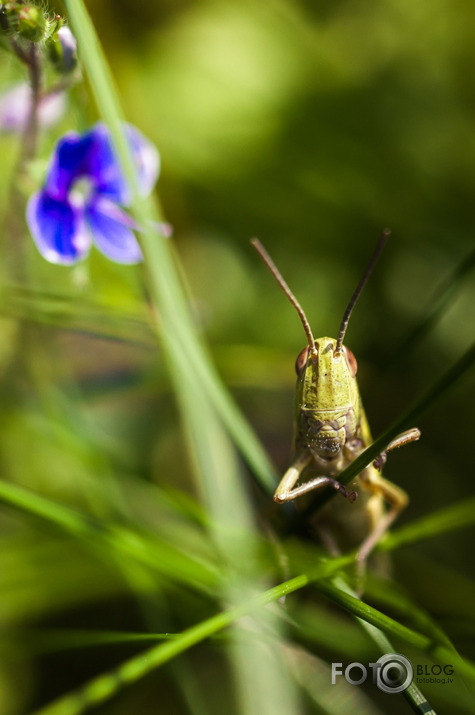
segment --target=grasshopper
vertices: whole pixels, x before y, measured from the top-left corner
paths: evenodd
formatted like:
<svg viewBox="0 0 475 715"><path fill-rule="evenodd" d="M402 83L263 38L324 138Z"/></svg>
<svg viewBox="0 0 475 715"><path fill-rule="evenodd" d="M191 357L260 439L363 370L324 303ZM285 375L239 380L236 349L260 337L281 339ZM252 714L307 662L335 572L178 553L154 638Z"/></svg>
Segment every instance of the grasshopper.
<svg viewBox="0 0 475 715"><path fill-rule="evenodd" d="M343 317L337 339L325 337L314 339L310 325L302 308L262 244L255 238L251 242L298 313L306 335L308 344L298 355L295 366L297 377L295 412L294 452L292 462L282 478L274 494L274 501L281 503L293 500L312 491L330 487L351 503L361 494L356 505L344 508L346 504L336 499L329 500L318 514L318 528L325 544L332 553L339 553L341 549L357 548L356 560L362 565L380 539L408 502L408 496L402 489L381 476L380 471L386 460L386 452L420 438L420 431L415 428L404 432L389 443L383 453L360 473L348 488L336 478L372 441L370 430L361 401L356 377L357 362L353 354L343 343L352 310L390 234L385 230L379 241L368 266L349 303Z"/></svg>

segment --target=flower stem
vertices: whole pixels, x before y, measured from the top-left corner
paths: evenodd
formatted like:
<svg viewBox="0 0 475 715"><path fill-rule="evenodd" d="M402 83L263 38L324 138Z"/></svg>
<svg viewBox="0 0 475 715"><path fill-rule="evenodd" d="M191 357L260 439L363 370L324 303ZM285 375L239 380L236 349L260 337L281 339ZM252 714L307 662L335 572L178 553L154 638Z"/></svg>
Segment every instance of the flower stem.
<svg viewBox="0 0 475 715"><path fill-rule="evenodd" d="M7 239L9 247L8 252L7 266L3 266L3 273L9 276L10 280L22 281L25 277L25 257L21 238L24 233L24 222L23 218L24 206L23 193L20 186L26 174L27 165L35 156L38 143L39 123L38 113L41 96L42 76L41 58L37 45L31 42L26 45L19 43L16 38L11 38L11 47L18 58L27 69L31 91L27 120L22 132L18 159L12 173L12 177L8 202L8 209L3 224L3 232Z"/></svg>
<svg viewBox="0 0 475 715"><path fill-rule="evenodd" d="M38 116L42 79L42 71L40 57L36 43L31 43L26 54L27 58L26 64L28 68L31 91L30 105L27 123L24 130L22 146L22 151L19 165L20 171L24 168L25 164L35 156L38 138L38 129L39 125Z"/></svg>
<svg viewBox="0 0 475 715"><path fill-rule="evenodd" d="M22 149L19 159L17 171L21 173L25 167L26 163L32 159L35 155L37 144L39 123L38 118L39 105L41 97L42 71L40 56L37 43L31 42L25 47L15 38L11 38L11 47L18 58L26 67L28 72L31 91L31 98L27 122L23 131L22 142Z"/></svg>

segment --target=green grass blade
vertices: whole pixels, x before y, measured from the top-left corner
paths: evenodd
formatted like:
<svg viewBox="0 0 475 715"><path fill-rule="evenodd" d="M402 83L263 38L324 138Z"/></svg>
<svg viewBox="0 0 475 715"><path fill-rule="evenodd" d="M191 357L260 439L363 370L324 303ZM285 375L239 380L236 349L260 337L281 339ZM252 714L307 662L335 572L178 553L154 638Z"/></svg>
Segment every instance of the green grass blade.
<svg viewBox="0 0 475 715"><path fill-rule="evenodd" d="M457 655L452 648L447 647L447 645L436 642L430 637L407 627L360 600L346 590L337 587L329 581L318 580L315 584L315 588L336 603L359 618L375 627L379 630L392 635L398 638L408 645L420 651L427 653L443 662L450 662L457 657L457 666L460 673L475 683L475 664Z"/></svg>
<svg viewBox="0 0 475 715"><path fill-rule="evenodd" d="M475 497L474 497L443 508L434 513L423 517L385 535L380 545L383 550L390 550L436 536L468 527L475 523Z"/></svg>
<svg viewBox="0 0 475 715"><path fill-rule="evenodd" d="M284 596L307 586L312 577L304 574L260 594L249 602L222 612L188 629L172 640L158 645L126 661L117 668L94 679L78 690L37 711L36 715L79 715L91 707L109 699L128 684L136 681L190 648L231 625L246 614L253 613ZM324 565L314 572L313 578L327 575L328 567Z"/></svg>
<svg viewBox="0 0 475 715"><path fill-rule="evenodd" d="M136 644L149 644L174 639L176 634L166 633L149 633L78 629L64 629L60 630L52 629L37 630L29 629L16 634L10 639L6 637L2 639L2 652L5 658L18 650L23 658L26 648L29 656L33 653L38 654L52 653L60 651L113 645Z"/></svg>
<svg viewBox="0 0 475 715"><path fill-rule="evenodd" d="M52 326L70 332L79 332L102 338L108 338L150 347L156 345L153 323L148 313L144 310L125 312L123 308L119 310L82 298L80 304L75 297L34 290L26 286L7 285L2 288L0 296L0 314L20 321Z"/></svg>
<svg viewBox="0 0 475 715"><path fill-rule="evenodd" d="M122 131L123 117L115 90L113 80L88 13L81 0L66 0L65 4L81 51L81 58L90 81L100 113L108 126L126 177L134 191L133 212L138 222L142 227L141 241L145 259L145 268L149 290L153 300L161 329L160 333L177 391L181 389L181 376L172 372L178 353L187 356L187 367L214 405L231 435L256 474L264 488L272 490L276 479L273 469L265 452L244 418L224 387L195 331L176 266L176 260L167 242L150 227L164 219L158 202L154 205L149 201L140 200L137 194L135 172L130 151ZM196 425L199 434L201 426Z"/></svg>
<svg viewBox="0 0 475 715"><path fill-rule="evenodd" d="M431 707L427 700L418 687L412 682L410 686L403 692L403 696L407 699L414 712L426 715L437 715ZM395 649L385 634L377 627L365 620L357 618L358 621L383 654L396 653ZM357 600L356 596L341 577L334 578L335 588L349 595Z"/></svg>
<svg viewBox="0 0 475 715"><path fill-rule="evenodd" d="M206 593L215 593L220 578L216 567L210 563L205 563L202 557L195 559L192 553L186 553L158 538L149 538L120 526L100 520L52 501L23 488L0 481L0 502L8 505L23 513L36 517L84 542L92 548L93 553L105 552L105 557L109 558L111 554L120 559L131 559L133 563L139 563L154 571Z"/></svg>
<svg viewBox="0 0 475 715"><path fill-rule="evenodd" d="M468 275L475 265L475 249L473 249L454 269L443 284L435 294L426 313L422 318L410 331L398 347L391 352L386 361L388 367L396 364L419 344L423 338L439 320L450 303L455 297L462 284L464 278Z"/></svg>
<svg viewBox="0 0 475 715"><path fill-rule="evenodd" d="M226 432L221 428L221 419L265 487L272 489L275 479L268 457L220 381L196 332L170 244L157 234L154 228L163 218L159 206L139 199L131 154L122 130L123 117L115 91L111 74L87 12L81 0L67 0L66 4L100 114L109 127L122 168L133 190L132 212L141 228L141 243L144 255L144 278L152 303L161 342L180 410L196 478L211 515L212 534L223 557L222 590L217 594L233 604L235 595L247 588L244 564L251 568L253 546L249 539L241 539L241 560L230 558L236 548L226 531L234 522L242 533L252 533L252 520L243 487L241 474ZM257 637L249 637L244 647L231 648L231 658L235 673L244 686L239 689L243 714L252 715L258 711L256 704L268 698L273 682L277 685L272 691L277 711L284 712L291 704L293 690L287 675L277 664L257 655L260 645ZM246 696L250 689L254 691L252 700ZM282 697L277 696L279 686ZM234 579L229 578L234 569Z"/></svg>
<svg viewBox="0 0 475 715"><path fill-rule="evenodd" d="M173 640L162 643L126 661L117 668L94 679L78 690L37 711L36 715L79 715L92 706L108 700L128 684L136 681L190 648L231 625L235 621L303 588L311 583L316 583L318 590L359 618L381 630L390 632L409 645L441 659L454 658L453 650L434 642L431 638L416 632L402 625L327 581L326 578L351 560L345 557L324 563L310 573L302 574L264 592L249 601L228 610L219 613L177 635ZM458 666L461 673L475 682L475 665L459 658ZM394 652L388 641L380 634L380 646L387 652Z"/></svg>
<svg viewBox="0 0 475 715"><path fill-rule="evenodd" d="M412 598L410 598L394 584L393 588L388 589L388 582L384 578L379 579L372 573L370 577L366 579L365 592L366 599L381 604L386 609L390 609L393 614L397 613L399 618L411 623L414 629L423 632L435 641L456 651L455 647L448 636L426 611L421 608Z"/></svg>

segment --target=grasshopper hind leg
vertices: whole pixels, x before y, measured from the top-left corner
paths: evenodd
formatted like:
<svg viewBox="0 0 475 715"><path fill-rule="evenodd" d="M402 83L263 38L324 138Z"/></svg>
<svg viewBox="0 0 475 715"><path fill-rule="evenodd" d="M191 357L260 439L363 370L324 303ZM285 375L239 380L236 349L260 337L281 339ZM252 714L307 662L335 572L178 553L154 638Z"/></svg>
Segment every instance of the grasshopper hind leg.
<svg viewBox="0 0 475 715"><path fill-rule="evenodd" d="M390 508L377 522L372 530L359 547L356 558L358 562L364 562L367 558L373 549L400 513L408 505L408 496L403 490L388 480L379 475L375 469L371 469L361 478L365 488L375 496L380 496L389 504Z"/></svg>
<svg viewBox="0 0 475 715"><path fill-rule="evenodd" d="M403 509L407 506L409 499L405 491L388 480L382 477L379 471L386 462L387 453L394 449L418 440L421 434L418 428L412 428L402 433L390 442L386 448L361 475L360 480L365 490L371 494L369 503L375 503L384 501L389 504L389 510L380 514L375 518L368 534L360 545L356 556L357 566L360 576L360 582L363 582L366 560L380 540Z"/></svg>
<svg viewBox="0 0 475 715"><path fill-rule="evenodd" d="M374 468L370 468L360 477L364 488L371 493L368 503L368 511L371 512L371 505L374 504L375 509L372 527L368 535L359 546L356 556L356 569L357 591L361 596L365 579L367 559L380 540L403 509L407 506L408 496L402 489L380 475ZM381 560L380 572L388 572L389 561ZM377 508L381 505L383 500L389 504L389 510L384 512ZM381 553L381 557L387 556Z"/></svg>

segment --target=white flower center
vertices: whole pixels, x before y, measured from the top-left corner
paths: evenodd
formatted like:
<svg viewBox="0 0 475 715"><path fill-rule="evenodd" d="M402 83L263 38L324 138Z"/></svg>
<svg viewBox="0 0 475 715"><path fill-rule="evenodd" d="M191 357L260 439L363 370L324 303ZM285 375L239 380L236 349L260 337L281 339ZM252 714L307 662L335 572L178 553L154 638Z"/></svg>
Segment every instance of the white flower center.
<svg viewBox="0 0 475 715"><path fill-rule="evenodd" d="M82 208L90 202L90 198L95 189L94 184L88 177L81 177L76 180L69 191L68 198L70 204L76 208Z"/></svg>

